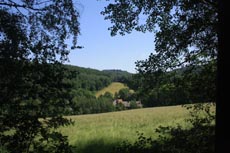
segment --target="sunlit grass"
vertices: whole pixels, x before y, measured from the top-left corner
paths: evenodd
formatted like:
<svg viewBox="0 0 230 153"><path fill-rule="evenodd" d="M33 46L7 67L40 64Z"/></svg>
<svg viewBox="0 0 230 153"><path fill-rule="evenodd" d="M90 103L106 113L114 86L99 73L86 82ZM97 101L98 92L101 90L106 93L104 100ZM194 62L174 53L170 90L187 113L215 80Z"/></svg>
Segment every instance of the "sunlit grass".
<svg viewBox="0 0 230 153"><path fill-rule="evenodd" d="M101 95L106 94L104 93L109 92L114 95L115 93L119 91L119 90L125 88L129 88L122 83L116 82L111 83L108 87L106 87L101 90L100 89L97 93L96 91L96 95L95 93L96 97L99 97Z"/></svg>
<svg viewBox="0 0 230 153"><path fill-rule="evenodd" d="M188 110L179 106L171 106L169 107L162 107L148 108L132 110L117 112L98 114L90 115L86 115L72 116L68 117L75 121L75 124L67 127L63 127L61 130L63 134L68 136L70 144L76 146L76 151L83 152L105 152L111 150L113 146L120 142L124 140L128 140L132 142L137 139L136 131L143 132L147 136L158 137L154 131L160 124L165 126L172 125L178 123L185 124L184 119L189 116ZM94 150L91 149L94 148Z"/></svg>

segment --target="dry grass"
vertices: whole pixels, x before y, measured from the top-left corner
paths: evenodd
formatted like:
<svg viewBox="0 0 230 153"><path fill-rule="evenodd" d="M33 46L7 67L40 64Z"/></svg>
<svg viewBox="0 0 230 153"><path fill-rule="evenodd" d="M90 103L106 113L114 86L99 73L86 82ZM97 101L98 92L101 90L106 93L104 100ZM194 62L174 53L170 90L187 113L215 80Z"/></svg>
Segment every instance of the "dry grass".
<svg viewBox="0 0 230 153"><path fill-rule="evenodd" d="M101 95L106 94L104 93L109 92L114 95L115 93L119 91L119 90L125 88L129 88L122 83L116 82L111 83L108 87L106 87L101 90L100 89L97 93L96 91L96 95L95 93L96 97L99 97Z"/></svg>

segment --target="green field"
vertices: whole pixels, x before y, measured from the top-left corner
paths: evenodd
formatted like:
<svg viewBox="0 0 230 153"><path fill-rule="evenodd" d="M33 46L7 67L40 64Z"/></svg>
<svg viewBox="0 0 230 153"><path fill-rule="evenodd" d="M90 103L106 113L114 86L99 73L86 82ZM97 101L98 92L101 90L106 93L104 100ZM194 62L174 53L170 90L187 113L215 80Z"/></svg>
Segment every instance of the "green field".
<svg viewBox="0 0 230 153"><path fill-rule="evenodd" d="M161 125L166 125L164 126L180 123L184 124L184 119L189 115L187 110L179 106L172 106L168 107L162 107L148 108L132 110L117 112L98 114L86 115L72 116L68 117L75 121L75 124L67 127L63 127L61 130L63 134L69 136L69 141L71 145L76 146L76 152L93 153L99 153L108 152L112 149L114 145L124 140L128 140L132 142L137 139L136 131L143 132L147 136L151 136L156 138L157 135L154 133L154 129Z"/></svg>
<svg viewBox="0 0 230 153"><path fill-rule="evenodd" d="M109 86L102 89L97 92L96 93L96 97L100 97L98 96L105 94L103 93L109 92L114 95L115 93L119 91L119 90L125 88L129 88L122 83L116 82L114 82L109 85Z"/></svg>

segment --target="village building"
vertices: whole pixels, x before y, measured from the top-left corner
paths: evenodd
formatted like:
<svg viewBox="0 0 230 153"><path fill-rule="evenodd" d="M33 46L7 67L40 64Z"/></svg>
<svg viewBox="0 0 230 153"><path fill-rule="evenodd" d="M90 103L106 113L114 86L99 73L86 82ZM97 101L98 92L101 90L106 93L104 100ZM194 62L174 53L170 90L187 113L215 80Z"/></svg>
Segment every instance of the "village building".
<svg viewBox="0 0 230 153"><path fill-rule="evenodd" d="M116 99L113 101L113 105L115 106L119 104L125 105L123 106L128 109L129 109L131 105L130 106L130 101L123 101L123 99ZM141 102L142 101L136 101L136 104L138 108L142 108L143 106Z"/></svg>

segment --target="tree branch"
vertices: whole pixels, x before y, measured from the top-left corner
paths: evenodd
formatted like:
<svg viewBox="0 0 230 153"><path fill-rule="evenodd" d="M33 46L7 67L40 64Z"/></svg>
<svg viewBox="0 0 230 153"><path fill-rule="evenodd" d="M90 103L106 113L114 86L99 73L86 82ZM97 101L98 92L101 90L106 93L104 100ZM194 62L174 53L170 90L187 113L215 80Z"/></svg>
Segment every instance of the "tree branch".
<svg viewBox="0 0 230 153"><path fill-rule="evenodd" d="M0 2L0 5L7 6L11 7L20 8L28 9L36 11L43 11L46 9L42 8L34 8L29 6L23 5L18 4L13 2L12 3L8 3Z"/></svg>
<svg viewBox="0 0 230 153"><path fill-rule="evenodd" d="M47 1L39 2L35 3L35 5L40 5L46 3L51 2L51 0L45 0Z"/></svg>

